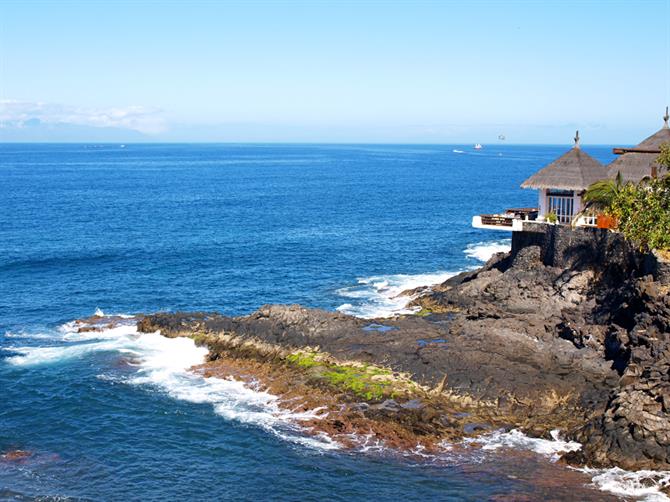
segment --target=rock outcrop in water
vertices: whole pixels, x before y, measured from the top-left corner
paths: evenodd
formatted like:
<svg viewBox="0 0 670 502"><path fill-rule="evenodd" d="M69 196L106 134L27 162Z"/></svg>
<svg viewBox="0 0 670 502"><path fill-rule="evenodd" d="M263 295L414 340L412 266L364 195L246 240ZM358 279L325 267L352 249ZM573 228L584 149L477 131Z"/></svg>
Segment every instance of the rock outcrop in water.
<svg viewBox="0 0 670 502"><path fill-rule="evenodd" d="M629 469L670 467L670 301L668 284L644 274L628 250L615 254L602 265L592 259L566 267L547 264L547 250L531 241L510 254L498 254L477 271L460 274L433 288L406 293L420 314L373 321L296 306L266 306L245 317L228 317L209 313L148 315L139 322L141 332L160 330L164 336L188 336L209 347L211 360L200 369L207 375L231 376L257 382L302 409L321 407L325 410L321 419L308 422L315 432L325 432L343 443L360 433L399 447L425 446L502 427L517 427L532 435L547 437L551 429L559 429L585 446L565 457L571 462L599 466L617 465Z"/></svg>

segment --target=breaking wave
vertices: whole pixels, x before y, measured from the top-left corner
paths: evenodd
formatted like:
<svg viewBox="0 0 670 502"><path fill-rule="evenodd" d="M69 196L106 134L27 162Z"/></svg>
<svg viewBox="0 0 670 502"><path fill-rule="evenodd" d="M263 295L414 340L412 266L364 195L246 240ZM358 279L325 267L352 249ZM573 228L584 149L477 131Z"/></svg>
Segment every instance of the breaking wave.
<svg viewBox="0 0 670 502"><path fill-rule="evenodd" d="M602 491L609 492L619 496L646 502L670 502L670 498L660 491L670 487L670 471L661 471L643 470L632 472L619 468L603 469L579 468L578 471L583 472L591 477L593 486ZM561 439L558 429L550 432L552 440L530 437L517 430L512 430L508 432L499 431L465 440L465 444L479 445L482 450L496 450L506 448L532 451L538 454L548 457L553 461L559 460L560 454L581 449L581 443Z"/></svg>
<svg viewBox="0 0 670 502"><path fill-rule="evenodd" d="M166 338L157 333L139 333L131 316L126 316L127 321L113 327L96 331L77 332L79 326L73 322L64 324L51 336L54 346L17 346L4 348L11 353L5 360L9 364L21 367L63 363L101 352L113 352L131 359L136 370L131 376L118 379L130 385L156 389L175 399L194 403L211 405L215 413L226 419L256 426L289 442L320 449L331 449L340 448L338 444L329 438L321 436L308 436L299 424L300 420L319 418L320 409L297 413L282 409L276 396L234 380L211 377L206 378L193 372L191 368L204 362L208 350L204 347L198 347L190 338ZM113 369L105 368L102 380L118 380L108 375Z"/></svg>
<svg viewBox="0 0 670 502"><path fill-rule="evenodd" d="M557 460L560 453L575 451L581 449L581 444L573 441L567 441L560 439L559 431L554 429L551 433L552 440L530 437L515 429L508 432L500 431L496 431L492 433L465 440L466 443L480 445L483 450L495 450L503 448L508 448L532 451L539 454L551 457L553 460Z"/></svg>
<svg viewBox="0 0 670 502"><path fill-rule="evenodd" d="M392 274L358 278L356 285L341 288L336 291L338 295L351 300L341 305L336 309L343 313L366 319L391 317L397 315L414 313L419 309L406 306L415 297L401 294L406 291L423 287L427 288L442 283L463 270L454 272L442 271L414 275L406 274ZM508 252L511 248L511 239L504 239L499 241L483 242L468 245L464 250L465 256L485 263L497 252Z"/></svg>
<svg viewBox="0 0 670 502"><path fill-rule="evenodd" d="M340 448L338 443L325 435L309 436L300 425L301 420L319 418L321 410L317 409L304 412L292 412L281 407L278 397L236 380L202 376L191 369L204 361L207 351L187 338L166 338L157 333L138 333L133 317L127 316L118 325L98 331L77 331L83 325L72 322L61 325L57 331L33 337L37 340L51 338L52 346L21 346L4 348L12 353L4 362L19 367L64 363L100 352L113 352L131 359L134 371L129 377L126 373L117 377L111 368L103 368L100 380L119 381L146 389L154 389L164 393L173 399L196 404L210 405L215 413L227 420L235 421L257 427L288 442L319 450L331 450ZM645 471L631 472L620 469L594 469L584 468L578 470L590 476L594 487L621 497L649 502L670 501L661 491L670 487L670 471ZM561 453L579 450L581 444L561 439L558 431L552 431L550 439L531 438L516 429L508 432L498 431L465 440L464 445L478 446L482 452L509 449L531 451L555 461ZM446 277L439 273L415 276L394 276L396 281L376 277L377 287L402 290L424 284L426 280L443 281ZM384 453L389 449L373 437L362 436L358 450L362 453ZM464 453L452 453L452 445L443 445L445 458L450 459L456 454L458 462L467 457L471 463L477 456L458 457ZM433 455L425 455L418 450L411 455L433 459Z"/></svg>
<svg viewBox="0 0 670 502"><path fill-rule="evenodd" d="M501 252L509 252L511 249L511 239L501 239L503 240L488 242L481 242L468 245L464 251L465 255L470 258L483 262L487 262L494 254Z"/></svg>
<svg viewBox="0 0 670 502"><path fill-rule="evenodd" d="M406 306L415 297L401 294L408 290L440 284L457 273L451 272L436 272L426 274L408 275L402 274L374 276L365 278L359 278L355 286L347 287L337 290L337 295L354 300L339 306L337 310L343 313L363 318L383 318L401 314L415 313L418 309Z"/></svg>
<svg viewBox="0 0 670 502"><path fill-rule="evenodd" d="M647 502L669 502L670 498L661 491L670 487L670 471L660 471L642 470L633 472L624 470L619 468L603 469L584 468L579 470L588 474L592 477L593 485L603 491L606 491L622 497L630 497Z"/></svg>

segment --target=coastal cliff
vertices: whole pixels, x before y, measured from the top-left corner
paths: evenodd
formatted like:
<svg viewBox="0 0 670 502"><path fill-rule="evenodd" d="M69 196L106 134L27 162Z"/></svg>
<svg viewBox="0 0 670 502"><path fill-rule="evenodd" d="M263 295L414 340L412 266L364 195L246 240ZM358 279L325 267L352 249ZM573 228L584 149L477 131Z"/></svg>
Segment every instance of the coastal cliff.
<svg viewBox="0 0 670 502"><path fill-rule="evenodd" d="M265 306L248 316L228 317L212 313L167 313L144 316L138 323L139 331L190 337L209 348L208 362L195 369L204 375L237 378L275 393L288 409L320 410L320 416L304 420L304 426L315 434L324 433L343 444L354 445L370 438L393 447L433 449L440 443L499 429L517 428L533 436L548 437L555 428L584 445L581 450L565 455L566 461L580 465L670 469L670 288L660 266L630 247L618 234L569 234L545 225L545 233L521 233L510 254L497 254L482 268L456 276L437 286L405 292L418 314L372 321L298 306Z"/></svg>

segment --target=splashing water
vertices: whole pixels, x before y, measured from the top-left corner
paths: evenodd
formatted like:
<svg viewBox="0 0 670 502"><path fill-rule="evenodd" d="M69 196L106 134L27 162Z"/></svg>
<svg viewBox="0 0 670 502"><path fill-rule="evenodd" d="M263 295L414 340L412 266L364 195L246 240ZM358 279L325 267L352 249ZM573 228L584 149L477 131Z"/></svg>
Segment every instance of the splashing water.
<svg viewBox="0 0 670 502"><path fill-rule="evenodd" d="M319 409L298 413L290 412L280 407L277 397L236 380L211 377L205 378L191 371L191 367L204 363L208 350L204 347L198 347L189 337L167 338L157 333L139 333L131 316L126 316L129 322L106 329L78 332L77 326L83 325L72 322L64 324L50 338L61 345L31 347L25 346L16 346L3 349L13 354L6 358L7 363L16 366L36 366L66 363L73 359L80 359L99 352L113 352L132 357L137 363L137 369L134 375L124 380L128 384L157 389L175 399L200 404L210 404L216 413L226 419L257 426L287 441L318 449L337 449L340 445L324 436L309 437L299 425L298 421L319 418ZM96 316L105 315L96 312Z"/></svg>
<svg viewBox="0 0 670 502"><path fill-rule="evenodd" d="M394 315L415 313L419 308L406 306L416 295L402 294L408 290L440 284L456 274L451 272L437 272L429 274L406 275L402 274L367 277L358 279L356 286L339 289L337 293L341 296L356 300L356 303L346 303L338 307L337 310L346 314L368 319L390 317Z"/></svg>
<svg viewBox="0 0 670 502"><path fill-rule="evenodd" d="M502 252L509 252L511 248L511 239L502 239L504 240L489 242L481 242L468 245L464 251L465 255L469 258L477 260L481 262L487 262L494 254Z"/></svg>

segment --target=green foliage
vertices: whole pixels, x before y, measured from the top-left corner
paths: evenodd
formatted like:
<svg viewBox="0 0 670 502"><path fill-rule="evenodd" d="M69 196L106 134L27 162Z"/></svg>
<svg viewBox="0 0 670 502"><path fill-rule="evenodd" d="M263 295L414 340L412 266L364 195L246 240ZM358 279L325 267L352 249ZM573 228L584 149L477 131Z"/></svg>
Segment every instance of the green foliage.
<svg viewBox="0 0 670 502"><path fill-rule="evenodd" d="M661 152L657 160L660 165L666 167L670 171L670 143L666 143L661 145Z"/></svg>
<svg viewBox="0 0 670 502"><path fill-rule="evenodd" d="M598 181L592 184L586 191L583 197L586 204L586 209L593 209L603 211L610 207L614 200L617 198L624 186L623 179L620 171L614 180L610 179Z"/></svg>
<svg viewBox="0 0 670 502"><path fill-rule="evenodd" d="M545 218L548 223L556 223L558 220L557 214L553 212L553 211L546 214Z"/></svg>
<svg viewBox="0 0 670 502"><path fill-rule="evenodd" d="M642 249L670 250L670 175L655 179L647 178L638 184L628 183L623 183L619 172L616 180L608 180L598 182L589 187L584 197L587 202L595 205L603 212L614 217L618 220L618 230L629 240L635 243ZM670 170L670 145L666 144L661 146L661 153L658 158L658 163Z"/></svg>
<svg viewBox="0 0 670 502"><path fill-rule="evenodd" d="M667 176L661 179L653 179L637 185L630 183L625 185L608 209L608 212L619 220L618 228L626 238L637 244L641 249L670 249L670 177Z"/></svg>

